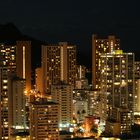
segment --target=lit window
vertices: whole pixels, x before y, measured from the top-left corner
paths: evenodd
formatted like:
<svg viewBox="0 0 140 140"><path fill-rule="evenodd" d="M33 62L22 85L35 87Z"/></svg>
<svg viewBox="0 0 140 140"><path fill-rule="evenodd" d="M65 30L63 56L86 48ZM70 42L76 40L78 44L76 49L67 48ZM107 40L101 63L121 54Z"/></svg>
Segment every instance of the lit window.
<svg viewBox="0 0 140 140"><path fill-rule="evenodd" d="M122 60L122 63L125 63L125 60Z"/></svg>
<svg viewBox="0 0 140 140"><path fill-rule="evenodd" d="M6 65L6 63L7 62L3 61L3 65Z"/></svg>
<svg viewBox="0 0 140 140"><path fill-rule="evenodd" d="M3 80L3 83L7 83L7 80Z"/></svg>
<svg viewBox="0 0 140 140"><path fill-rule="evenodd" d="M3 86L3 89L7 89L7 86Z"/></svg>

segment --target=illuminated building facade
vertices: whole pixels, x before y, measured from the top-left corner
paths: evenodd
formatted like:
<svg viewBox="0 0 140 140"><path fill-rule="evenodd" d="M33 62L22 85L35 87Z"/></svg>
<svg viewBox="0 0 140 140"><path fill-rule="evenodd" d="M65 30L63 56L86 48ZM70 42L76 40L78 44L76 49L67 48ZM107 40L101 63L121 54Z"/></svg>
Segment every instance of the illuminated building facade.
<svg viewBox="0 0 140 140"><path fill-rule="evenodd" d="M140 115L140 79L136 80L136 89L135 102L135 113L138 115Z"/></svg>
<svg viewBox="0 0 140 140"><path fill-rule="evenodd" d="M29 134L23 133L19 133L15 135L10 138L10 140L31 140Z"/></svg>
<svg viewBox="0 0 140 140"><path fill-rule="evenodd" d="M114 136L120 136L120 134L126 134L131 133L131 128L133 115L128 108L124 107L119 107L121 108L115 108L113 109L112 118L107 120L106 122L106 126L105 129L106 133Z"/></svg>
<svg viewBox="0 0 140 140"><path fill-rule="evenodd" d="M10 122L9 110L9 106L8 97L9 99L8 90L8 68L6 67L0 67L0 103L1 101L0 108L0 127L1 125L0 130L0 139L5 139L3 140L9 139L10 135L10 124L9 126Z"/></svg>
<svg viewBox="0 0 140 140"><path fill-rule="evenodd" d="M121 132L121 126L120 122L112 121L107 121L106 123L105 130L106 134L117 137L119 137Z"/></svg>
<svg viewBox="0 0 140 140"><path fill-rule="evenodd" d="M18 40L17 45L14 46L10 45L0 44L0 61L0 75L1 89L0 87L1 93L1 99L0 97L1 102L0 109L1 109L0 120L1 125L0 132L0 139L9 139L11 131L10 126L11 128L11 119L12 117L10 113L10 108L9 108L11 101L11 99L9 95L8 94L9 90L8 87L9 83L8 78L11 73L16 73L18 77L23 78L21 79L26 79L26 88L27 92L30 88L31 90L31 47L31 43L27 41L19 41Z"/></svg>
<svg viewBox="0 0 140 140"><path fill-rule="evenodd" d="M87 89L89 88L88 82L88 79L84 78L82 79L76 79L75 85L75 89L84 89L82 90Z"/></svg>
<svg viewBox="0 0 140 140"><path fill-rule="evenodd" d="M104 101L105 100L104 96L101 96L101 92L97 90L93 90L95 91L90 91L88 95L88 102L89 114L97 117L100 117L101 121L106 119L106 113L108 113L104 111L106 111L106 106L103 105L105 104Z"/></svg>
<svg viewBox="0 0 140 140"><path fill-rule="evenodd" d="M138 61L136 61L135 64L135 77L136 87L135 85L136 89L135 87L136 91L135 98L134 97L135 101L135 106L133 107L135 107L134 110L134 111L136 115L140 115L140 101L139 103L140 99L140 62Z"/></svg>
<svg viewBox="0 0 140 140"><path fill-rule="evenodd" d="M0 109L1 110L0 115L0 126L1 124L0 133L0 139L9 139L10 135L10 125L9 108L9 104L8 85L8 76L10 72L15 72L16 70L16 56L15 54L16 50L16 46L8 46L4 44L0 44L0 75L0 93L0 98L1 102Z"/></svg>
<svg viewBox="0 0 140 140"><path fill-rule="evenodd" d="M16 68L17 66L16 71L17 76L21 78L26 79L26 92L29 93L31 89L31 41L17 41L16 50Z"/></svg>
<svg viewBox="0 0 140 140"><path fill-rule="evenodd" d="M43 91L43 81L42 83L43 76L42 67L41 67L39 68L38 68L35 70L36 76L35 82L37 91L41 93L42 95Z"/></svg>
<svg viewBox="0 0 140 140"><path fill-rule="evenodd" d="M0 139L11 139L11 135L18 132L19 131L24 131L27 129L28 129L26 124L27 118L26 120L25 103L26 99L24 94L25 88L25 80L17 78L13 78L13 72L12 74L10 73L8 68L7 67L3 67L1 68L0 69L0 91L1 89L0 99L1 103L0 108L1 112L0 113L0 126L1 124L0 133Z"/></svg>
<svg viewBox="0 0 140 140"><path fill-rule="evenodd" d="M135 91L135 81L134 62L134 54L132 53L123 53L123 51L121 50L117 50L113 53L109 53L103 54L101 56L101 67L100 71L101 75L101 89L102 95L107 96L103 98L105 99L103 100L107 101L105 107L106 105L108 117L110 119L114 119L114 112L115 108L125 108L124 112L122 109L120 116L123 114L127 114L131 119L131 122L127 121L128 124L131 125L133 124L134 103ZM121 127L123 124L123 122L121 122ZM128 114L126 113L125 113L127 109Z"/></svg>
<svg viewBox="0 0 140 140"><path fill-rule="evenodd" d="M89 114L91 115L92 113L91 114L92 110L91 109L92 107L90 103L90 98L89 96L92 91L89 89L74 89L73 92L73 103L74 107L73 111L74 109L74 114L77 119L78 122L82 122L85 116Z"/></svg>
<svg viewBox="0 0 140 140"><path fill-rule="evenodd" d="M86 67L81 65L78 65L77 68L77 72L76 76L77 74L75 84L75 89L88 89L89 87L88 83L88 79L85 77L86 73Z"/></svg>
<svg viewBox="0 0 140 140"><path fill-rule="evenodd" d="M93 89L100 89L100 85L99 87L101 81L100 76L101 63L101 59L100 58L101 54L106 53L111 53L115 50L119 49L120 47L120 39L115 38L115 36L107 36L109 37L105 39L103 38L98 38L97 35L93 35L92 40L92 81Z"/></svg>
<svg viewBox="0 0 140 140"><path fill-rule="evenodd" d="M0 44L0 58L1 62L0 60L0 66L3 67L3 66L8 68L10 70L8 71L15 72L16 70L16 46L9 46L4 44Z"/></svg>
<svg viewBox="0 0 140 140"><path fill-rule="evenodd" d="M44 99L41 99L40 101L32 103L32 104L30 108L30 139L35 140L46 140L44 139L53 140L59 140L59 132L58 128L59 120L59 105L56 103L52 102L48 102Z"/></svg>
<svg viewBox="0 0 140 140"><path fill-rule="evenodd" d="M131 133L131 127L134 121L132 112L128 109L130 108L121 107L123 108L119 108L119 114L121 126L121 134L126 133Z"/></svg>
<svg viewBox="0 0 140 140"><path fill-rule="evenodd" d="M134 105L134 113L135 117L133 118L135 118L135 122L136 124L140 124L140 62L136 61L138 62L135 62L135 82L136 84L135 89L136 89L135 93L136 91L134 99L135 100Z"/></svg>
<svg viewBox="0 0 140 140"><path fill-rule="evenodd" d="M87 100L74 100L73 107L74 109L73 110L75 117L76 118L78 123L84 122L83 121L86 115L87 117L88 113L88 104Z"/></svg>
<svg viewBox="0 0 140 140"><path fill-rule="evenodd" d="M30 128L27 127L27 122L26 109L25 107L26 103L25 90L25 79L21 79L17 77L13 76L8 76L10 77L8 83L9 87L8 85L9 93L9 114L11 121L10 120L11 124L11 133L14 134L20 132L25 131Z"/></svg>
<svg viewBox="0 0 140 140"><path fill-rule="evenodd" d="M14 72L16 72L17 76L21 78L26 79L26 90L28 93L31 89L31 42L29 41L17 41L17 44L14 46L10 45L0 44L0 53L1 51L0 56L0 60L3 60L0 62L0 66L4 66L8 67L9 71Z"/></svg>
<svg viewBox="0 0 140 140"><path fill-rule="evenodd" d="M78 65L77 68L77 79L80 79L85 78L86 72L86 67L82 65Z"/></svg>
<svg viewBox="0 0 140 140"><path fill-rule="evenodd" d="M54 85L53 84L51 89L52 99L53 101L58 103L60 105L59 109L60 113L59 115L60 121L59 126L61 130L62 127L62 130L69 129L70 125L72 124L73 118L73 86L65 83L66 82L61 81L59 82L58 83Z"/></svg>
<svg viewBox="0 0 140 140"><path fill-rule="evenodd" d="M42 46L42 59L43 77L43 89L45 90L44 93L46 93L50 92L51 86L51 85L56 83L57 82L62 80L71 85L73 85L75 84L76 72L76 46L67 45L69 44L66 42L61 42L57 45Z"/></svg>
<svg viewBox="0 0 140 140"><path fill-rule="evenodd" d="M135 61L135 79L140 79L140 61Z"/></svg>

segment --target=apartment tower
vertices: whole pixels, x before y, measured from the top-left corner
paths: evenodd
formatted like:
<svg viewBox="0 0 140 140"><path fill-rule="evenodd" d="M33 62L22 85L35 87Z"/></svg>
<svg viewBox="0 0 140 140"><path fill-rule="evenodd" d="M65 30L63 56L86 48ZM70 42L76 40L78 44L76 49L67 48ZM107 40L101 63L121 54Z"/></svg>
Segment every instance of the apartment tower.
<svg viewBox="0 0 140 140"><path fill-rule="evenodd" d="M96 35L93 35L92 38L92 81L93 89L100 89L100 85L99 87L101 81L100 76L100 72L99 74L101 65L101 60L100 58L101 54L106 53L111 53L115 50L119 49L120 47L120 39L119 39L114 36L108 36L108 38L100 38Z"/></svg>
<svg viewBox="0 0 140 140"><path fill-rule="evenodd" d="M112 53L110 53L102 54L100 57L101 62L100 73L101 84L100 85L102 94L100 94L107 97L105 98L101 98L106 101L106 106L108 117L108 119L117 121L121 121L121 129L123 132L127 130L128 131L130 132L130 127L133 123L134 104L135 90L135 81L134 62L134 54L132 53L123 53L123 51L121 50L117 50ZM122 119L120 116L121 116L123 115L122 114L127 116L125 118L124 116L124 120L121 120ZM125 119L127 118L128 118L127 122ZM120 114L119 116L117 115L115 114Z"/></svg>
<svg viewBox="0 0 140 140"><path fill-rule="evenodd" d="M74 86L76 77L76 46L67 45L69 44L66 42L61 42L57 45L54 45L42 46L42 59L43 77L43 85L44 93L49 93L51 89L51 85L56 83L59 81L64 81L69 84Z"/></svg>
<svg viewBox="0 0 140 140"><path fill-rule="evenodd" d="M9 103L10 103L9 98L8 79L8 77L10 73L14 73L16 70L16 46L9 46L4 44L0 44L0 75L0 103L1 101L0 108L1 112L0 113L0 139L9 139L10 135L10 124L9 107L10 106Z"/></svg>
<svg viewBox="0 0 140 140"><path fill-rule="evenodd" d="M28 41L17 41L17 45L14 46L10 45L0 44L0 84L1 82L0 87L0 99L1 103L0 108L1 112L0 113L0 122L1 126L0 133L0 139L9 139L10 133L11 135L10 124L11 126L10 122L12 115L11 117L10 111L11 99L9 95L9 91L11 95L12 93L13 92L9 90L9 75L14 74L16 74L19 78L26 79L26 90L27 92L30 91L31 87L31 43Z"/></svg>
<svg viewBox="0 0 140 140"><path fill-rule="evenodd" d="M12 75L8 77L8 83L9 99L8 98L9 106L9 114L10 122L11 134L13 134L13 135L19 132L23 132L27 130L28 129L30 128L28 127L27 126L27 121L26 108L26 104L25 87L25 79L22 79Z"/></svg>

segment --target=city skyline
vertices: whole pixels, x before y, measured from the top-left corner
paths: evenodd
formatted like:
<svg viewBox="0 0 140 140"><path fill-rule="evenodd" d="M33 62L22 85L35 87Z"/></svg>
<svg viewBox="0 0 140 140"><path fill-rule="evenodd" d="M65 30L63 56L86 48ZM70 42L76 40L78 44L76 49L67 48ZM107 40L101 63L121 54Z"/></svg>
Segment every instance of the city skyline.
<svg viewBox="0 0 140 140"><path fill-rule="evenodd" d="M86 66L80 66L76 61L76 54L78 50L75 45L70 46L68 42L58 42L58 44L52 45L41 45L41 67L37 68L34 76L35 80L35 84L31 83L31 47L32 49L31 41L16 41L16 46L1 44L1 66L0 81L1 85L0 88L1 92L0 96L1 102L1 120L0 122L2 126L0 132L0 137L3 139L10 139L17 136L17 140L20 132L28 132L27 139L36 139L40 140L43 138L61 140L62 138L61 131L71 132L67 137L99 137L101 133L105 134L107 136L122 137L120 136L126 135L134 134L138 131L133 131L132 127L139 124L140 120L139 103L139 97L140 93L138 88L139 84L139 63L135 59L134 53L127 53L121 49L120 39L115 36L108 36L104 38L99 38L94 34L92 47L93 51L91 53L93 57L92 60L92 74L94 74L92 78L92 86L88 81L86 74ZM27 90L30 83L31 85L30 90ZM51 123L51 127L46 127ZM49 102L53 102L53 104L48 104ZM135 75L138 77L135 79ZM52 119L53 116L55 120Z"/></svg>
<svg viewBox="0 0 140 140"><path fill-rule="evenodd" d="M59 42L61 42L61 40L57 40L59 41L57 42L54 39L54 42L44 41L38 40L37 38L33 38L33 37L26 34L22 34L24 33L20 31L19 30L13 23L9 23L1 25L0 26L1 35L0 39L1 43L7 45L5 44L12 45L16 45L16 41L19 40L27 40L31 41L32 46L32 59L33 69L40 66L41 60L41 45L55 45ZM90 47L85 50L81 49L83 48L72 42L63 40L62 42L67 42L71 45L75 45L77 48L77 60L78 64L88 66L86 67L92 69L92 52L91 54L92 48L92 37L95 35L99 38L105 39L108 36L115 36L115 37L120 39L120 43L121 49L122 49L126 52L131 52L135 53L135 58L138 62L140 59L139 54L139 52L140 54L138 46L137 49L135 47L129 48L124 48L123 45L124 44L126 45L128 43L126 39L125 43L124 40L122 45L122 39L114 34L107 34L106 32L106 36L104 33L97 34L93 33L89 38L90 42L88 42L90 45ZM134 43L138 43L138 41L134 41ZM10 32L8 35L8 30L10 30ZM132 41L134 40L132 39L131 39ZM130 47L130 44L129 45ZM84 59L85 58L87 59Z"/></svg>
<svg viewBox="0 0 140 140"><path fill-rule="evenodd" d="M129 2L119 0L118 2L109 0L105 1L101 0L101 1L90 0L86 2L76 1L77 2L71 1L67 2L63 0L58 2L59 1L49 1L43 0L40 2L36 0L25 1L21 0L20 2L16 0L7 0L1 2L0 13L1 18L0 20L0 24L4 24L8 22L14 23L19 29L22 33L47 42L55 42L55 43L63 41L70 42L75 45L83 51L79 52L84 56L83 52L89 53L91 49L91 43L92 37L91 39L92 34L115 35L121 39L121 45L123 50L134 51L139 53L140 51L138 47L139 43L140 20L140 16L139 1Z"/></svg>
<svg viewBox="0 0 140 140"><path fill-rule="evenodd" d="M98 1L94 0L83 1L63 0L59 1L49 0L6 0L1 2L0 7L0 99L0 139L7 140L62 140L82 138L91 139L119 139L140 138L140 51L139 44L140 22L140 1L125 1L120 0L114 1L110 0L106 1L102 0Z"/></svg>

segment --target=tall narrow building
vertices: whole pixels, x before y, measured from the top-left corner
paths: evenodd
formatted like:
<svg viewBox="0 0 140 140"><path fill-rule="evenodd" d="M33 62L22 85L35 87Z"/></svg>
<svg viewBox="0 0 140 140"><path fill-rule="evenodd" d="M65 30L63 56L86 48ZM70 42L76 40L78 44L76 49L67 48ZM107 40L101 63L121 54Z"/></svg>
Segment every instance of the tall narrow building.
<svg viewBox="0 0 140 140"><path fill-rule="evenodd" d="M23 79L19 78L14 75L12 75L8 77L8 88L9 96L8 100L9 104L9 111L10 125L11 131L10 131L13 135L19 132L23 132L29 129L27 126L27 121L26 108L26 104L25 87L25 79Z"/></svg>
<svg viewBox="0 0 140 140"><path fill-rule="evenodd" d="M17 76L21 78L26 79L26 92L29 93L31 89L31 41L17 41L16 50L16 72Z"/></svg>
<svg viewBox="0 0 140 140"><path fill-rule="evenodd" d="M9 113L9 102L8 98L9 100L8 89L8 68L6 67L0 67L0 127L1 125L0 130L0 139L5 139L3 140L9 139L10 135L10 129L9 122L10 118Z"/></svg>
<svg viewBox="0 0 140 140"><path fill-rule="evenodd" d="M118 122L121 120L121 126L122 133L127 131L128 132L132 131L130 126L133 124L134 102L135 92L135 79L134 62L135 58L133 53L123 53L123 51L121 50L117 50L113 53L110 53L102 54L100 58L101 58L101 66L100 73L101 85L100 83L102 95L107 95L105 96L107 97L102 99L106 101L106 106L108 117L108 119L114 120ZM127 116L122 119L120 117L122 114ZM127 121L124 119L128 117L128 121ZM120 114L119 116L115 114Z"/></svg>
<svg viewBox="0 0 140 140"><path fill-rule="evenodd" d="M140 61L135 61L135 79L136 87L135 85L136 93L135 91L135 96L134 100L135 98L134 107L135 105L134 112L135 116L137 116L137 119L139 115L140 117Z"/></svg>
<svg viewBox="0 0 140 140"><path fill-rule="evenodd" d="M61 42L57 45L54 45L42 46L42 59L43 77L43 85L44 93L46 93L50 92L51 86L53 84L54 84L59 81L64 81L69 84L72 85L76 84L75 83L76 75L76 46L67 45L69 44L66 42Z"/></svg>
<svg viewBox="0 0 140 140"><path fill-rule="evenodd" d="M99 85L101 81L100 77L100 73L99 73L101 65L101 61L100 57L102 53L111 53L115 50L119 49L120 47L120 39L119 39L114 36L108 36L108 38L98 38L97 35L93 35L92 38L92 81L93 89L100 89L100 86Z"/></svg>
<svg viewBox="0 0 140 140"><path fill-rule="evenodd" d="M27 41L19 41L18 40L17 45L14 46L10 45L0 44L0 84L0 103L1 101L0 110L1 110L0 115L0 122L1 126L0 131L0 139L9 139L11 132L10 128L11 126L10 121L13 116L11 116L10 111L11 100L9 95L8 93L12 94L11 90L10 92L8 87L9 83L9 79L8 81L9 75L10 75L14 73L15 74L20 78L24 79L26 84L26 91L29 92L31 88L31 42Z"/></svg>
<svg viewBox="0 0 140 140"><path fill-rule="evenodd" d="M9 73L14 73L16 70L16 46L9 46L4 44L0 44L0 103L1 101L0 108L0 127L0 139L9 139L10 135L10 123L9 106L10 102L9 97L8 81L8 77Z"/></svg>

